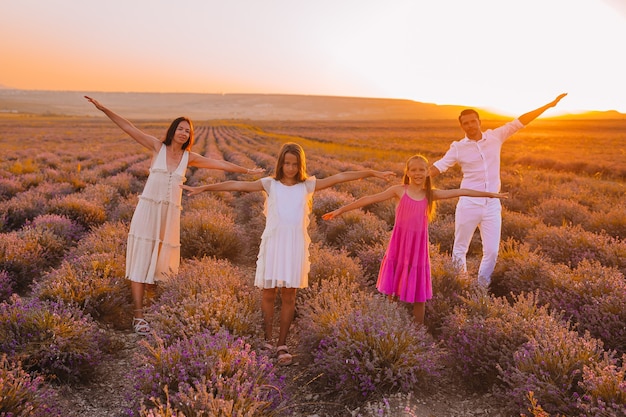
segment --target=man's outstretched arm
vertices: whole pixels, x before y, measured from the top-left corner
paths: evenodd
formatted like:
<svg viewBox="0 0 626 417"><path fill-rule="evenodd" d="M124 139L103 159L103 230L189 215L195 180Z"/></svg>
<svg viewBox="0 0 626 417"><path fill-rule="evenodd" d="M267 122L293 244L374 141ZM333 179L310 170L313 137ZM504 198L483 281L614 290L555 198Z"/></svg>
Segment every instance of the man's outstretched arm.
<svg viewBox="0 0 626 417"><path fill-rule="evenodd" d="M518 118L523 125L527 125L538 117L542 114L548 109L556 106L561 99L567 95L567 93L563 93L558 96L552 101L546 104L545 105L522 115Z"/></svg>

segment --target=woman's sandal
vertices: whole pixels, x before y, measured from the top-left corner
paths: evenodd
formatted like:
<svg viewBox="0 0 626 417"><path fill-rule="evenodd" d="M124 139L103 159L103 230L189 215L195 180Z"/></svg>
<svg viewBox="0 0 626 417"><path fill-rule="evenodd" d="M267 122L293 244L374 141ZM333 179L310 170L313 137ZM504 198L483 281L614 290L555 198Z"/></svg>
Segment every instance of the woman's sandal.
<svg viewBox="0 0 626 417"><path fill-rule="evenodd" d="M281 346L277 347L276 350L278 354L277 359L277 364L282 366L286 366L291 364L293 359L292 355L288 352L288 348L285 344Z"/></svg>
<svg viewBox="0 0 626 417"><path fill-rule="evenodd" d="M141 336L146 336L150 334L151 329L149 323L143 318L133 318L133 328L135 333Z"/></svg>

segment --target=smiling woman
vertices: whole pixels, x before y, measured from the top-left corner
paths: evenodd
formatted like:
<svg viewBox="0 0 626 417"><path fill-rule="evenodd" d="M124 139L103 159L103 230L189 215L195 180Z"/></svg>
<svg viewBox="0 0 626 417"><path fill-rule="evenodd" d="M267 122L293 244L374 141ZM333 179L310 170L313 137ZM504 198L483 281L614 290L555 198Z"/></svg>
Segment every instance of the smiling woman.
<svg viewBox="0 0 626 417"><path fill-rule="evenodd" d="M150 333L150 327L143 315L143 302L146 286L153 286L159 281L166 281L177 274L180 262L180 220L182 191L180 187L185 180L186 166L192 166L244 173L262 171L258 169L250 170L228 162L206 158L190 151L194 138L192 121L185 117L179 117L172 122L163 141L141 131L130 122L90 97L84 97L138 143L152 152L152 159L149 175L131 221L126 250L126 278L131 281L131 291L134 305L133 322L134 331L142 336Z"/></svg>

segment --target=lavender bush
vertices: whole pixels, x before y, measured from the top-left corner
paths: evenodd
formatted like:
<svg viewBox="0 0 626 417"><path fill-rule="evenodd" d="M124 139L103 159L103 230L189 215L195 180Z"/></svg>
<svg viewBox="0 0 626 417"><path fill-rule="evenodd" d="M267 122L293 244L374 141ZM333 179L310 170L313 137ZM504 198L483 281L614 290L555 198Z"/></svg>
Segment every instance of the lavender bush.
<svg viewBox="0 0 626 417"><path fill-rule="evenodd" d="M75 246L86 231L81 225L65 216L53 214L45 214L36 217L25 225L37 230L50 230L55 235L62 239L66 246Z"/></svg>
<svg viewBox="0 0 626 417"><path fill-rule="evenodd" d="M514 353L512 365L506 370L498 366L502 383L497 391L512 413L521 413L528 407L526 395L530 391L534 392L536 399L548 413L559 413L569 416L578 415L576 408L576 401L580 394L578 385L582 378L583 367L592 365L600 360L603 355L602 343L586 334L582 337L576 332L571 330L566 326L556 326L547 331L536 333Z"/></svg>
<svg viewBox="0 0 626 417"><path fill-rule="evenodd" d="M321 340L332 334L333 330L344 317L359 309L373 295L361 289L356 281L344 278L331 276L310 286L310 291L302 292L302 302L298 307L299 324L302 329L300 343L302 352L310 352L318 346Z"/></svg>
<svg viewBox="0 0 626 417"><path fill-rule="evenodd" d="M12 294L13 294L15 286L15 282L14 282L6 271L0 270L0 302L3 302L9 299Z"/></svg>
<svg viewBox="0 0 626 417"><path fill-rule="evenodd" d="M553 262L566 264L572 267L576 266L584 259L595 260L606 266L617 267L622 273L626 273L626 243L605 234L597 234L583 230L580 225L557 227L539 225L529 232L527 239L532 248L538 248L549 257Z"/></svg>
<svg viewBox="0 0 626 417"><path fill-rule="evenodd" d="M451 369L473 389L487 391L497 382L497 367L507 370L513 364L513 354L525 343L537 333L562 326L560 317L548 311L547 307L538 305L537 296L533 294L523 294L513 297L513 304L509 304L506 298L495 298L479 291L463 299L464 303L456 308L452 314L446 317L442 329L442 339L448 352Z"/></svg>
<svg viewBox="0 0 626 417"><path fill-rule="evenodd" d="M430 250L431 262L431 277L433 292L433 298L426 303L426 308L425 323L430 333L436 336L440 335L446 318L453 313L454 308L463 304L463 298L472 287L472 283L468 280L466 276L457 272L449 255L440 253L432 244Z"/></svg>
<svg viewBox="0 0 626 417"><path fill-rule="evenodd" d="M21 362L26 371L37 371L49 377L53 377L62 382L75 382L88 380L93 374L94 368L101 360L103 353L102 348L107 342L91 318L84 316L80 310L57 303L42 302L37 299L26 301L15 295L7 302L0 304L0 352L5 353L11 360Z"/></svg>
<svg viewBox="0 0 626 417"><path fill-rule="evenodd" d="M330 334L323 338L314 352L313 372L321 374L337 391L346 400L362 400L376 394L387 394L400 391L407 392L414 389L424 389L426 380L439 377L441 352L423 326L417 328L406 310L397 304L381 296L367 298L359 308L341 316Z"/></svg>
<svg viewBox="0 0 626 417"><path fill-rule="evenodd" d="M44 194L34 190L28 190L17 194L14 198L0 203L0 213L4 214L3 230L7 231L16 230L22 227L26 221L31 220L37 216L46 213L48 206L48 200Z"/></svg>
<svg viewBox="0 0 626 417"><path fill-rule="evenodd" d="M357 254L359 250L378 243L387 243L390 235L388 224L371 213L364 212L360 210L356 210L348 212L337 218L325 223L324 228L327 245L339 248L345 248L352 257ZM318 227L322 228L322 223L318 223Z"/></svg>
<svg viewBox="0 0 626 417"><path fill-rule="evenodd" d="M610 417L626 417L626 355L622 355L621 360L621 367L618 361L609 354L605 354L602 360L583 366L582 381L579 382L579 386L582 390L582 394L577 400L577 407L580 414L587 416L594 415Z"/></svg>
<svg viewBox="0 0 626 417"><path fill-rule="evenodd" d="M602 340L608 349L614 349L621 354L626 353L626 281L623 274L614 268L605 267L594 261L582 260L575 269L564 274L556 275L553 288L541 294L553 309L564 312L565 316L576 322L581 332L587 331L593 336Z"/></svg>
<svg viewBox="0 0 626 417"><path fill-rule="evenodd" d="M520 243L511 238L501 244L501 250L492 277L492 282L490 288L493 294L497 296L507 296L512 293L517 294L539 290L541 294L554 286L554 282L558 277L568 273L569 269L565 265L553 264L548 258L537 249L531 249L530 244Z"/></svg>
<svg viewBox="0 0 626 417"><path fill-rule="evenodd" d="M98 226L106 222L107 218L107 214L104 207L81 196L76 193L62 197L58 197L50 201L50 205L49 212L52 213L62 215L74 220L86 228Z"/></svg>
<svg viewBox="0 0 626 417"><path fill-rule="evenodd" d="M42 377L33 377L22 369L20 364L8 360L6 355L2 354L0 358L0 416L7 417L17 416L24 417L45 417L62 416L60 409L55 401L54 393L45 385Z"/></svg>
<svg viewBox="0 0 626 417"><path fill-rule="evenodd" d="M327 277L331 276L340 277L348 279L359 280L362 276L362 271L360 267L358 259L355 259L349 256L346 250L340 250L323 246L319 244L311 244L310 250L311 269L309 275L309 284L318 283Z"/></svg>
<svg viewBox="0 0 626 417"><path fill-rule="evenodd" d="M60 262L65 249L64 242L57 236L48 230L36 229L27 227L18 231L1 234L0 241L0 270L5 270L15 284L16 291L21 292L25 291L33 280L41 276L46 270Z"/></svg>
<svg viewBox="0 0 626 417"><path fill-rule="evenodd" d="M200 333L188 339L182 339L167 347L158 337L153 345L143 342L145 350L139 359L141 364L133 377L137 382L137 390L146 398L145 403L168 403L188 416L199 415L209 411L216 401L232 402L231 415L249 416L253 410L256 415L268 415L284 401L282 397L284 382L274 372L273 366L267 357L258 355L240 338L235 338L227 332L223 331L216 334L208 332ZM169 395L165 395L165 386Z"/></svg>
<svg viewBox="0 0 626 417"><path fill-rule="evenodd" d="M242 229L234 220L231 215L225 214L219 211L197 210L186 210L182 216L181 221L181 256L185 258L209 256L213 256L222 259L236 259L239 254L246 249L246 242L242 237Z"/></svg>
<svg viewBox="0 0 626 417"><path fill-rule="evenodd" d="M64 261L60 267L48 273L44 278L33 285L33 295L42 300L48 300L76 306L99 322L111 325L119 329L130 328L129 312L132 308L129 282L125 279L124 258L114 253L94 253L74 257L69 261Z"/></svg>
<svg viewBox="0 0 626 417"><path fill-rule="evenodd" d="M239 269L231 265L228 261L205 258L200 260L187 260L182 264L178 275L161 285L161 294L150 309L152 326L159 337L169 343L179 338L188 338L208 330L214 332L224 329L235 335L249 338L257 334L260 321L259 294Z"/></svg>

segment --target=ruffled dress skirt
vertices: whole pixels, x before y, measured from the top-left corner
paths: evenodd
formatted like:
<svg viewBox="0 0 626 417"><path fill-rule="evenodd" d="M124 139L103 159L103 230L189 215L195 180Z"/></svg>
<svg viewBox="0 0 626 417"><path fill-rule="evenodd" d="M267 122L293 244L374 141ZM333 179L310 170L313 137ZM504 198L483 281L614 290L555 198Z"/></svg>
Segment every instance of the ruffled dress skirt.
<svg viewBox="0 0 626 417"><path fill-rule="evenodd" d="M126 277L132 281L149 284L166 280L178 272L180 261L180 226L182 190L180 186L185 180L185 174L188 161L188 152L185 152L177 169L173 172L168 171L166 161L166 148L163 144L150 169L150 173L132 218L127 242L126 259Z"/></svg>
<svg viewBox="0 0 626 417"><path fill-rule="evenodd" d="M310 177L304 182L288 186L270 177L261 179L265 191L267 195L265 203L266 226L260 244L255 277L255 286L262 288L304 288L308 286L308 276L310 269L309 249L310 239L307 229L310 219L312 195L315 187L315 177Z"/></svg>

